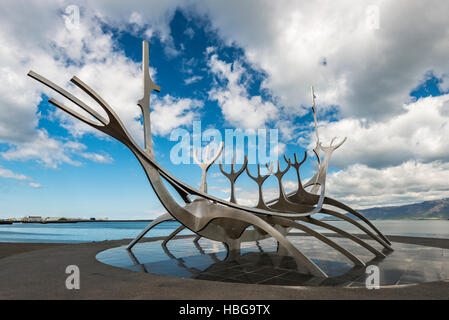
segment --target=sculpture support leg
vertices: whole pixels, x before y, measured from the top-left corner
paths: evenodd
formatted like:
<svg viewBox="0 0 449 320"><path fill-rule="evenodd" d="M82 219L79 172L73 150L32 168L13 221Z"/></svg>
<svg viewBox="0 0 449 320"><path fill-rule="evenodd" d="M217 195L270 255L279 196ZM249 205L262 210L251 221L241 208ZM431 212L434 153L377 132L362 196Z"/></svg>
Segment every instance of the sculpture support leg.
<svg viewBox="0 0 449 320"><path fill-rule="evenodd" d="M185 229L185 226L182 225L180 226L167 237L162 243L163 246L166 246L167 242L169 241L180 232L184 229Z"/></svg>
<svg viewBox="0 0 449 320"><path fill-rule="evenodd" d="M240 239L228 239L225 243L227 250L228 253L225 259L225 261L233 260L235 258L240 256L240 247L241 243Z"/></svg>
<svg viewBox="0 0 449 320"><path fill-rule="evenodd" d="M148 232L154 227L159 224L166 221L172 220L174 218L168 213L167 213L160 216L151 222L133 241L131 241L127 248L129 250L131 250L134 245Z"/></svg>

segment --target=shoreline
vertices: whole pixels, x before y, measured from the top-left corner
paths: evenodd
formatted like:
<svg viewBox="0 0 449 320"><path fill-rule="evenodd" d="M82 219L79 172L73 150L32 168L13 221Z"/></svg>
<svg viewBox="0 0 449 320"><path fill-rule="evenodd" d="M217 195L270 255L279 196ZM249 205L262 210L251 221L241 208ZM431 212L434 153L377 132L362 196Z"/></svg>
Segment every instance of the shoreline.
<svg viewBox="0 0 449 320"><path fill-rule="evenodd" d="M0 221L0 225L23 224L59 224L76 223L80 223L87 222L89 223L102 222L151 222L155 219L138 219L132 220L120 219L115 220L83 220L61 221L50 221L46 222L26 221L13 220L11 221ZM372 221L449 221L449 218L405 218L403 219L369 219ZM338 219L319 219L322 221L343 221Z"/></svg>
<svg viewBox="0 0 449 320"><path fill-rule="evenodd" d="M0 221L0 224L58 224L73 223L90 222L88 223L101 222L151 222L154 220L152 219L147 219L149 220L142 219L139 219L135 220L79 220L59 221L48 221L44 222L30 221L21 221L17 220L9 221L12 223L1 223Z"/></svg>

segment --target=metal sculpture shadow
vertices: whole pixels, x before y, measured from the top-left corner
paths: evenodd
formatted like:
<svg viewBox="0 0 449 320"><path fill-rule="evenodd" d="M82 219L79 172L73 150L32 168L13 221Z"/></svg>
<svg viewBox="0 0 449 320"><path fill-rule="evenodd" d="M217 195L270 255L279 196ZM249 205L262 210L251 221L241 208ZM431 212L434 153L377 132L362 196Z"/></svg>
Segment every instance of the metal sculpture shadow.
<svg viewBox="0 0 449 320"><path fill-rule="evenodd" d="M205 162L200 162L194 152L195 160L202 168L201 186L199 190L174 177L155 160L152 145L150 114L150 95L152 91L160 91L160 87L153 82L149 73L149 47L147 42L143 40L143 98L136 103L142 108L144 131L144 149L140 147L130 135L121 120L103 98L85 83L75 76L70 81L91 97L106 112L107 118L105 118L85 103L54 83L33 71L29 71L28 75L60 94L89 114L93 119L84 116L73 110L54 98L49 99L50 103L90 126L114 138L124 144L135 156L143 168L154 191L167 212L150 223L128 246L129 251L151 229L162 222L174 219L183 225L165 239L164 245L185 227L197 234L196 242L200 237L222 242L233 252L239 251L241 242L261 240L272 236L287 253L295 258L302 272L311 274L318 277L328 276L285 237L291 228L299 229L327 244L344 255L357 266L365 266L364 262L329 238L301 223L305 222L330 230L357 243L371 252L377 257L384 257L384 254L359 238L325 222L312 218L313 214L320 212L337 217L350 223L375 240L388 250L392 250L390 242L375 226L360 213L346 205L325 195L326 172L332 154L346 139L335 145L323 146L319 140L315 106L315 96L312 89L313 104L317 141L314 151L317 157L319 166L316 175L303 185L301 181L299 167L305 162L307 153L299 163L295 153L293 162L284 156L287 166L283 171L278 160L276 173L267 163L268 172L278 179L280 198L265 202L263 198L262 185L269 175L261 176L259 164L257 177L251 174L246 161L238 171L234 173L234 163L229 174L220 166L221 171L231 182L231 197L229 201L207 194L207 171L221 153L222 145L213 157L207 156ZM258 204L254 207L239 205L236 200L234 184L241 173L245 170L250 178L257 182L259 193ZM292 167L297 171L298 187L296 192L286 194L283 188L282 177ZM182 206L178 204L167 189L163 180L174 188L186 204ZM362 221L365 225L333 209L323 208L323 204L346 211ZM308 187L313 187L310 192L304 189ZM323 159L320 151L324 153Z"/></svg>

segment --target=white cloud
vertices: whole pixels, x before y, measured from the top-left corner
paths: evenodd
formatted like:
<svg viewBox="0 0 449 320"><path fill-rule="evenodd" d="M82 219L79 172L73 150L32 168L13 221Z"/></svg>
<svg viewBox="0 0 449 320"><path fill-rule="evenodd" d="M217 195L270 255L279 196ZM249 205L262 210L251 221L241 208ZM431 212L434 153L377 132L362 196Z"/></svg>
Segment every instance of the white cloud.
<svg viewBox="0 0 449 320"><path fill-rule="evenodd" d="M180 53L175 47L170 29L170 23L176 10L180 7L189 5L189 1L170 0L160 1L148 1L130 0L125 3L120 1L100 0L92 2L78 1L75 0L71 3L76 3L86 10L90 11L108 25L123 30L139 33L141 30L149 38L156 36L164 43L164 49L167 55L174 57Z"/></svg>
<svg viewBox="0 0 449 320"><path fill-rule="evenodd" d="M141 66L126 57L123 52L118 51L110 34L103 31L100 24L98 12L81 7L81 22L79 27L70 30L65 27L61 10L65 7L60 3L51 2L44 4L31 1L24 4L18 3L1 4L2 12L15 12L0 21L0 42L9 44L0 47L0 80L3 84L0 89L0 143L7 143L11 148L2 153L3 158L10 160L37 160L50 167L55 167L63 162L79 166L80 162L72 159L75 150L49 136L46 131L37 128L38 123L37 106L41 100L42 93L59 100L79 111L77 107L37 82L26 76L27 72L32 69L72 92L101 113L100 108L86 94L66 83L75 74L100 94L115 110L137 142L143 143L143 134L140 119L141 113L136 101L142 96ZM72 136L81 137L87 133L102 134L62 112L58 110L50 118L59 120ZM112 160L109 156L100 155L79 150L78 155L90 160L108 162ZM151 69L152 77L156 80L155 71ZM134 15L133 22L138 23L138 17Z"/></svg>
<svg viewBox="0 0 449 320"><path fill-rule="evenodd" d="M241 46L250 62L269 74L264 85L287 106L310 105L309 85L314 84L321 102L325 105L338 104L343 115L378 119L403 112L401 105L408 100L408 92L425 79L426 72L433 69L436 74L443 76L449 74L449 65L445 56L449 45L445 35L448 27L445 17L449 4L440 2L430 5L417 1L372 1L368 4L342 0L330 3L326 1L307 2L229 1L225 3L210 2L200 5L190 1L181 1L148 2L130 1L126 5L108 1L98 1L89 4L88 10L110 25L125 28L129 22L151 30L151 34L157 34L162 39L171 39L169 24L176 8L184 9L192 14L207 14L213 27L227 42ZM367 28L367 5L379 6L380 29ZM48 18L55 5L43 13L28 4L30 17L34 10L44 18ZM41 30L53 19L39 19L47 22L35 29ZM324 58L327 63L325 67L321 62ZM257 3L257 15L253 9ZM21 28L19 34L26 32Z"/></svg>
<svg viewBox="0 0 449 320"><path fill-rule="evenodd" d="M14 173L14 172L8 169L6 169L0 166L0 177L4 178L8 178L18 180L31 180L31 177L26 176L26 175Z"/></svg>
<svg viewBox="0 0 449 320"><path fill-rule="evenodd" d="M33 138L28 141L18 144L17 144L1 154L4 159L9 160L19 160L23 161L30 160L36 160L51 168L56 168L60 164L65 162L74 165L80 165L80 163L70 158L65 152L69 150L74 150L70 144L68 146L57 140L50 138L45 130L37 130Z"/></svg>
<svg viewBox="0 0 449 320"><path fill-rule="evenodd" d="M364 119L347 118L334 122L320 122L319 127L320 139L325 146L331 141L332 137L337 136L341 138L347 136L347 140L332 156L331 165L343 169L329 175L327 189L328 194L358 208L365 208L375 206L407 204L417 202L444 198L449 196L449 132L449 94L436 97L426 97L403 106L403 112L382 122L369 122ZM312 149L315 143L314 131L308 137L308 148Z"/></svg>
<svg viewBox="0 0 449 320"><path fill-rule="evenodd" d="M356 163L365 164L371 167L381 167L397 165L412 159L416 159L425 162L440 160L449 161L449 112L449 94L440 96L422 98L417 101L404 106L404 112L385 121L372 123L362 119L347 118L334 122L322 122L319 126L320 139L326 146L334 136L343 137L348 137L347 141L333 154L331 163L336 166L342 168ZM313 149L314 143L314 132L309 135L309 142L308 149Z"/></svg>
<svg viewBox="0 0 449 320"><path fill-rule="evenodd" d="M212 54L208 63L212 73L218 77L222 81L226 82L224 87L219 86L212 89L209 93L209 99L217 101L222 111L224 118L232 125L239 128L250 129L264 128L266 123L274 119L278 118L278 111L275 105L270 102L263 101L261 96L249 96L242 78L246 70L236 61L232 64L219 60L217 54Z"/></svg>
<svg viewBox="0 0 449 320"><path fill-rule="evenodd" d="M0 5L3 12L15 12L0 21L0 41L9 45L0 47L0 80L3 85L0 89L0 143L7 143L11 148L2 153L3 158L10 160L37 160L50 167L55 167L62 163L80 165L79 161L72 159L75 154L93 161L108 162L113 160L108 156L87 152L83 149L71 149L64 143L48 136L47 132L41 129L37 129L38 119L36 112L42 93L59 100L80 113L85 114L82 110L42 85L27 77L26 73L31 69L41 74L70 91L97 111L102 112L95 102L83 92L67 82L74 74L99 93L112 107L124 123L131 135L138 143L143 144L143 129L140 118L141 111L137 104L142 95L141 64L134 62L118 49L111 35L102 29L101 23L133 32L149 30L164 42L168 51L173 55L175 50L168 25L174 13L177 3L169 0L163 4L154 3L149 7L137 2L124 5L100 1L93 3L80 5L81 14L79 27L68 30L63 22L68 19L64 12L64 3L30 1L25 4L19 2ZM154 107L152 113L153 134L165 135L176 126L189 125L202 103L196 100L178 98L167 96L158 99L153 96L152 100ZM58 110L50 115L50 119L57 120L66 128L73 137L79 138L88 133L104 137L104 135L61 111ZM153 79L157 84L156 71L150 68ZM197 81L197 77L186 82Z"/></svg>
<svg viewBox="0 0 449 320"><path fill-rule="evenodd" d="M33 188L41 188L42 186L41 184L32 182L28 184L30 185L29 186Z"/></svg>
<svg viewBox="0 0 449 320"><path fill-rule="evenodd" d="M278 142L278 143L275 148L274 153L275 154L277 154L280 158L285 153L286 149L286 144L282 143L283 142Z"/></svg>
<svg viewBox="0 0 449 320"><path fill-rule="evenodd" d="M99 162L111 162L112 158L107 155L101 155L93 153L85 153L84 151L87 147L82 143L70 141L64 142L51 138L45 129L41 129L36 131L35 135L33 136L32 140L17 144L1 154L2 157L7 160L21 160L19 161L35 160L50 168L57 168L59 164L66 163L77 166L81 165L81 162L73 159L76 155L80 155L84 158Z"/></svg>
<svg viewBox="0 0 449 320"><path fill-rule="evenodd" d="M22 174L15 173L12 171L1 166L0 167L0 178L4 178L18 180L20 185L24 185L25 184L21 181L28 181L33 180L33 178ZM42 187L42 185L38 183L32 181L27 183L27 185L33 188L38 188Z"/></svg>
<svg viewBox="0 0 449 320"><path fill-rule="evenodd" d="M80 155L84 158L91 160L95 162L104 163L109 163L113 162L113 158L108 155L103 155L95 153L81 153Z"/></svg>
<svg viewBox="0 0 449 320"><path fill-rule="evenodd" d="M198 117L197 110L203 107L203 102L195 99L183 98L177 98L167 95L160 99L154 99L152 103L151 119L152 131L153 132L158 135L168 135L172 130L181 126L191 126L196 115Z"/></svg>
<svg viewBox="0 0 449 320"><path fill-rule="evenodd" d="M438 74L449 74L449 62L447 54L449 49L447 15L449 3L437 1L426 2L418 1L391 1L373 0L368 3L345 0L339 1L235 1L209 2L196 6L196 10L209 16L213 28L229 43L242 47L248 60L266 72L269 76L263 84L287 106L310 105L309 85L314 85L322 105L339 105L342 116L352 116L373 119L382 119L403 112L401 105L409 100L409 91L425 80L425 74L432 69ZM371 28L366 25L371 17L367 11L368 6L377 6L379 10L379 29ZM323 59L327 62L324 66Z"/></svg>
<svg viewBox="0 0 449 320"><path fill-rule="evenodd" d="M195 33L193 29L191 27L187 28L184 32L184 34L185 34L191 39L193 38Z"/></svg>
<svg viewBox="0 0 449 320"><path fill-rule="evenodd" d="M448 28L445 15L449 8L449 4L436 1L432 4L407 0L390 2L375 0L368 3L345 0L329 2L324 0L312 2L270 1L247 1L207 2L200 5L196 2L171 0L162 2L150 1L129 1L125 4L103 0L89 3L72 1L81 5L83 13L89 12L111 26L126 29L133 25L147 31L148 35L160 37L174 54L178 54L174 47L169 25L176 9L185 10L190 16L207 14L214 30L229 43L242 47L247 58L255 67L263 70L269 75L263 85L279 98L281 103L291 107L290 111L295 113L298 105L310 105L309 86L314 83L321 102L325 105L339 105L343 116L364 117L370 119L379 119L403 112L401 105L408 100L409 91L425 79L425 74L430 70L441 76L449 74L449 63L446 56L449 46L446 35ZM62 4L47 2L45 11L27 2L27 5L16 4L24 8L21 17L9 17L13 19L27 21L13 31L19 37L29 33L30 28L23 27L33 21L40 21L35 28L38 42L54 22L61 19L52 15ZM367 28L367 10L368 6L377 6L379 10L379 29ZM88 18L82 17L81 24L89 24ZM5 12L14 10L5 7ZM253 12L257 6L257 15ZM326 59L326 65L321 64Z"/></svg>
<svg viewBox="0 0 449 320"><path fill-rule="evenodd" d="M197 76L194 76L184 79L184 83L187 85L194 83L202 79L202 76L195 75Z"/></svg>
<svg viewBox="0 0 449 320"><path fill-rule="evenodd" d="M365 165L357 164L350 166L346 169L329 175L327 185L328 194L333 197L357 208L363 208L375 206L406 204L417 202L446 198L449 194L449 163L443 163L439 161L424 163L411 160L397 166L393 166L380 169L371 168Z"/></svg>

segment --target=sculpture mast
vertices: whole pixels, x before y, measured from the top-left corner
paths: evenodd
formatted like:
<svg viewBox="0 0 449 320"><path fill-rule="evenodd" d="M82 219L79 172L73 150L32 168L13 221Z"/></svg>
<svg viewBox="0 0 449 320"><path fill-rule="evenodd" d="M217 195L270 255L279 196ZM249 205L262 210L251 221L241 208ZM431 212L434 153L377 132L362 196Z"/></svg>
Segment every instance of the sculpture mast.
<svg viewBox="0 0 449 320"><path fill-rule="evenodd" d="M316 95L315 97L313 86L311 86L311 92L313 105L312 106L314 118L315 126L316 135L317 139L317 146L319 143L319 138L317 122L316 110L316 106L315 101Z"/></svg>
<svg viewBox="0 0 449 320"><path fill-rule="evenodd" d="M155 91L160 92L160 87L153 82L150 76L149 69L149 46L148 42L144 40L143 43L142 66L143 76L143 98L138 101L138 105L141 107L143 116L144 136L144 140L145 150L148 155L154 160L154 155L152 145L150 114L149 103L150 105L150 97L151 91Z"/></svg>
<svg viewBox="0 0 449 320"><path fill-rule="evenodd" d="M316 111L316 107L314 90L313 86L311 86L311 90L312 100L313 104L312 107L314 118L315 127L316 139L316 144L314 149L313 150L317 158L318 164L318 171L320 170L321 166L320 146L319 134L318 131L317 118ZM315 188L319 187L315 184L318 182L318 174L316 177L314 189Z"/></svg>

